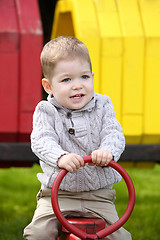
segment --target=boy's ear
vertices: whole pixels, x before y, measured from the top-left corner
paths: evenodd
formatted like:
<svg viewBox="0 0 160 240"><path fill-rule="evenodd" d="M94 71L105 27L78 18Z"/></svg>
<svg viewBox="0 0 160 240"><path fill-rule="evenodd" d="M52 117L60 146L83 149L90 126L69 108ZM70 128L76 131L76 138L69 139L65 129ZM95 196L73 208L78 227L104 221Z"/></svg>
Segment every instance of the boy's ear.
<svg viewBox="0 0 160 240"><path fill-rule="evenodd" d="M52 92L51 87L49 83L48 79L44 78L42 80L42 85L45 91L50 95L52 95Z"/></svg>
<svg viewBox="0 0 160 240"><path fill-rule="evenodd" d="M92 72L92 76L94 79L94 72Z"/></svg>

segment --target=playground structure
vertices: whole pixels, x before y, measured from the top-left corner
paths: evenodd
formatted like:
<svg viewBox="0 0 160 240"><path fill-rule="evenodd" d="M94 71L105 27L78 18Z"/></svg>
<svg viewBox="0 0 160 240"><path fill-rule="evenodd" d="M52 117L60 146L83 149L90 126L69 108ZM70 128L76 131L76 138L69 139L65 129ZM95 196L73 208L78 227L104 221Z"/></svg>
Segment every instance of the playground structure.
<svg viewBox="0 0 160 240"><path fill-rule="evenodd" d="M32 116L37 100L41 100L41 85L40 81L41 77L41 69L39 57L43 42L43 35L40 17L38 9L37 2L31 0L26 3L21 0L2 0L0 6L0 59L1 77L0 100L1 101L0 108L1 115L0 124L0 142L20 142L29 141L29 133L32 127Z"/></svg>
<svg viewBox="0 0 160 240"><path fill-rule="evenodd" d="M158 103L160 99L159 93L160 87L160 68L158 67L160 63L160 16L159 12L160 6L160 1L133 0L129 1L125 0L117 1L112 0L108 1L104 0L61 0L57 2L53 24L53 28L51 38L57 37L61 35L74 36L83 41L88 47L93 65L93 70L95 73L95 79L94 83L96 92L106 94L111 97L115 110L117 119L120 121L125 135L127 144L160 144L160 129L159 125L160 119L160 107Z"/></svg>
<svg viewBox="0 0 160 240"><path fill-rule="evenodd" d="M134 0L129 1L125 0L118 1L112 0L58 0L55 9L51 38L63 35L71 35L76 37L83 41L87 46L90 53L95 74L94 84L96 92L109 95L114 105L117 119L120 121L126 138L126 150L121 159L122 164L127 161L128 166L140 166L142 162L145 167L154 165L155 162L160 162L160 107L159 103L160 75L160 17L159 13L160 5L160 1ZM22 0L2 0L0 7L0 57L1 79L0 99L1 101L0 109L1 113L0 126L0 167L19 166L32 166L37 159L30 150L29 137L32 127L32 116L35 106L42 99L41 80L42 75L39 58L43 44L43 40L42 21L39 10L38 2L35 0L30 0L26 2ZM41 13L44 11L41 6Z"/></svg>

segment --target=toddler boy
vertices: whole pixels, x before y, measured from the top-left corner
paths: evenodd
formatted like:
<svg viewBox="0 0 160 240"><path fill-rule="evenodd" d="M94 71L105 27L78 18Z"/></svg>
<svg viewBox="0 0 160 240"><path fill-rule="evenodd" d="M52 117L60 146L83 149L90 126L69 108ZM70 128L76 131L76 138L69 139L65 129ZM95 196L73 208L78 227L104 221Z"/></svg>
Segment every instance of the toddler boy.
<svg viewBox="0 0 160 240"><path fill-rule="evenodd" d="M60 231L60 225L53 212L51 204L51 189L55 178L59 171L63 168L69 172L64 178L62 182L58 193L59 203L62 213L66 216L100 217L106 220L106 227L119 219L114 205L115 195L115 191L111 186L121 180L121 176L113 169L107 166L111 160L118 161L125 146L125 141L121 126L116 119L112 103L108 96L94 93L93 79L94 75L88 50L84 43L73 37L59 37L45 44L41 54L41 62L44 76L42 83L44 90L48 93L48 97L47 101L41 101L36 107L33 118L33 130L31 136L31 143L32 151L39 157L41 166L43 173L38 173L38 178L41 183L41 189L37 196L37 208L34 214L32 221L24 230L24 238L30 240L39 240L56 239ZM116 239L130 240L132 235L123 228L121 228L114 233L108 236L111 240ZM92 155L92 164L84 164L82 156Z"/></svg>

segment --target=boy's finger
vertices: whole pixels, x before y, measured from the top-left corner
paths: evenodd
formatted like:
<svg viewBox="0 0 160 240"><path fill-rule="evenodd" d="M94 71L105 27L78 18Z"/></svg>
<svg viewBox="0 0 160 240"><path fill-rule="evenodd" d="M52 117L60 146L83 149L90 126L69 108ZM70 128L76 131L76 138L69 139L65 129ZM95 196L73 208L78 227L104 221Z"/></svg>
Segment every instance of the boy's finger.
<svg viewBox="0 0 160 240"><path fill-rule="evenodd" d="M95 163L96 163L97 159L97 156L95 152L93 152L91 156L92 156L92 162Z"/></svg>
<svg viewBox="0 0 160 240"><path fill-rule="evenodd" d="M85 165L84 160L81 156L77 155L77 159L80 165L80 166L84 166Z"/></svg>

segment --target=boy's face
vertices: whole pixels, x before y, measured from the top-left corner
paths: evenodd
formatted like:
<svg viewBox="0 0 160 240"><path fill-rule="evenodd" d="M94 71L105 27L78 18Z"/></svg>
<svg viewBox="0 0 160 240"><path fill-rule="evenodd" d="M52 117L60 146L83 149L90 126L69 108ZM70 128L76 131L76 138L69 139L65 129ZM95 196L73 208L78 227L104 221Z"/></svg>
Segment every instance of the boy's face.
<svg viewBox="0 0 160 240"><path fill-rule="evenodd" d="M45 90L48 94L53 95L57 102L61 104L65 108L74 110L83 108L88 102L92 99L94 91L93 82L93 78L94 74L91 72L89 63L85 60L84 60L77 58L73 60L62 60L57 63L54 70L54 74L50 85L47 79L41 81Z"/></svg>

